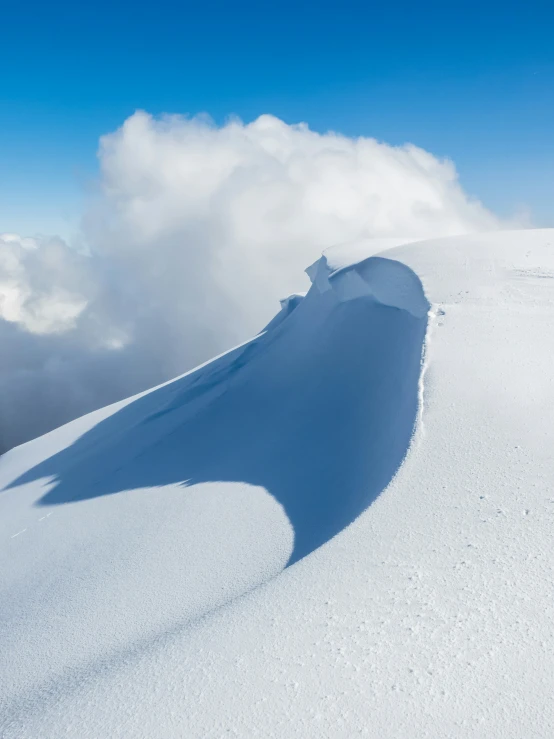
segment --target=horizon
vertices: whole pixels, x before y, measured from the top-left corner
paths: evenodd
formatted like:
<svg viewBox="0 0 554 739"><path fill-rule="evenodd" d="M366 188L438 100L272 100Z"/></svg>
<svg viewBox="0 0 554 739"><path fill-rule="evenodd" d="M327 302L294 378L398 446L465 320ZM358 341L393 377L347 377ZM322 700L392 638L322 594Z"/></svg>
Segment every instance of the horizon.
<svg viewBox="0 0 554 739"><path fill-rule="evenodd" d="M4 74L0 80L0 340L5 348L0 374L0 452L76 417L169 379L245 340L273 319L282 298L307 288L304 270L329 246L366 238L428 238L502 228L554 226L554 47L551 42L554 7L537 3L508 8L495 3L447 7L438 2L383 6L355 1L344 5L229 3L216 0L200 7L172 2L135 6L124 0L76 6L64 0L46 6L33 0L29 5L10 3L5 13Z"/></svg>

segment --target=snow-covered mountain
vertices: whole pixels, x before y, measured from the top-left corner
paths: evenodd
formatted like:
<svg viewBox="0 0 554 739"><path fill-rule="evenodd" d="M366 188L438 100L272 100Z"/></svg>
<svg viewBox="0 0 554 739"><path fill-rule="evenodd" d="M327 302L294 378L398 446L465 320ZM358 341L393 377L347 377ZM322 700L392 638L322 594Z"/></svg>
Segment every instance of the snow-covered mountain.
<svg viewBox="0 0 554 739"><path fill-rule="evenodd" d="M313 284L308 294L283 300L282 310L259 336L174 381L84 417L0 457L0 734L4 739L228 737L553 737L554 531L554 230L502 232L404 244L365 242L329 250L308 272Z"/></svg>

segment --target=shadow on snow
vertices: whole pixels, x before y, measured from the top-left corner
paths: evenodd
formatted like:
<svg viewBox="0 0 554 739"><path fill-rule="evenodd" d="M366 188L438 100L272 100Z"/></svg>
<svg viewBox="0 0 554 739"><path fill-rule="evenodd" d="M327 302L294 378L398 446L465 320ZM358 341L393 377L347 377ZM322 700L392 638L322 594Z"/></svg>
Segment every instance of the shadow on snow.
<svg viewBox="0 0 554 739"><path fill-rule="evenodd" d="M242 482L264 487L282 505L294 530L295 542L289 565L310 553L351 523L388 485L407 452L416 419L421 356L427 321L401 309L385 306L366 296L340 303L332 290L321 294L314 288L289 316L250 343L177 380L138 398L97 424L68 447L21 475L10 487L47 477L54 481L37 505L60 505L134 489L179 483L190 485L212 481Z"/></svg>

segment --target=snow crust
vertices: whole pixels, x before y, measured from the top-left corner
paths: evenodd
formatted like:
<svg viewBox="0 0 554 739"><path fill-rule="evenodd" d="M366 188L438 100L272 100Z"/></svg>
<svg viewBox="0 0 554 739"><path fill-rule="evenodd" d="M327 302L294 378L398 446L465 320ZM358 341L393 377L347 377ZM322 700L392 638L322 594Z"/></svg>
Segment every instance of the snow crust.
<svg viewBox="0 0 554 739"><path fill-rule="evenodd" d="M552 526L554 521L554 376L554 230L537 230L458 237L399 245L378 254L371 242L332 248L308 271L313 283L309 294L283 301L282 311L257 338L172 382L74 422L0 457L0 653L0 733L2 737L412 737L552 737L554 730L552 654L554 641Z"/></svg>

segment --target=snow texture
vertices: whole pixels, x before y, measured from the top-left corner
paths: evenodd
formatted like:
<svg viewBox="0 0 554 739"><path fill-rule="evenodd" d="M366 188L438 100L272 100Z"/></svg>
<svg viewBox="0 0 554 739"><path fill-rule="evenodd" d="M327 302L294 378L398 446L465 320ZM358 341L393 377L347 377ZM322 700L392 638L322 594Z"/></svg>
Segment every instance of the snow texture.
<svg viewBox="0 0 554 739"><path fill-rule="evenodd" d="M357 243L330 249L308 271L313 288L283 301L282 310L259 336L178 379L72 422L0 457L0 654L0 736L14 738L183 737L552 737L554 730L553 688L554 604L548 592L554 573L551 549L553 460L554 230L509 232L398 244Z"/></svg>

